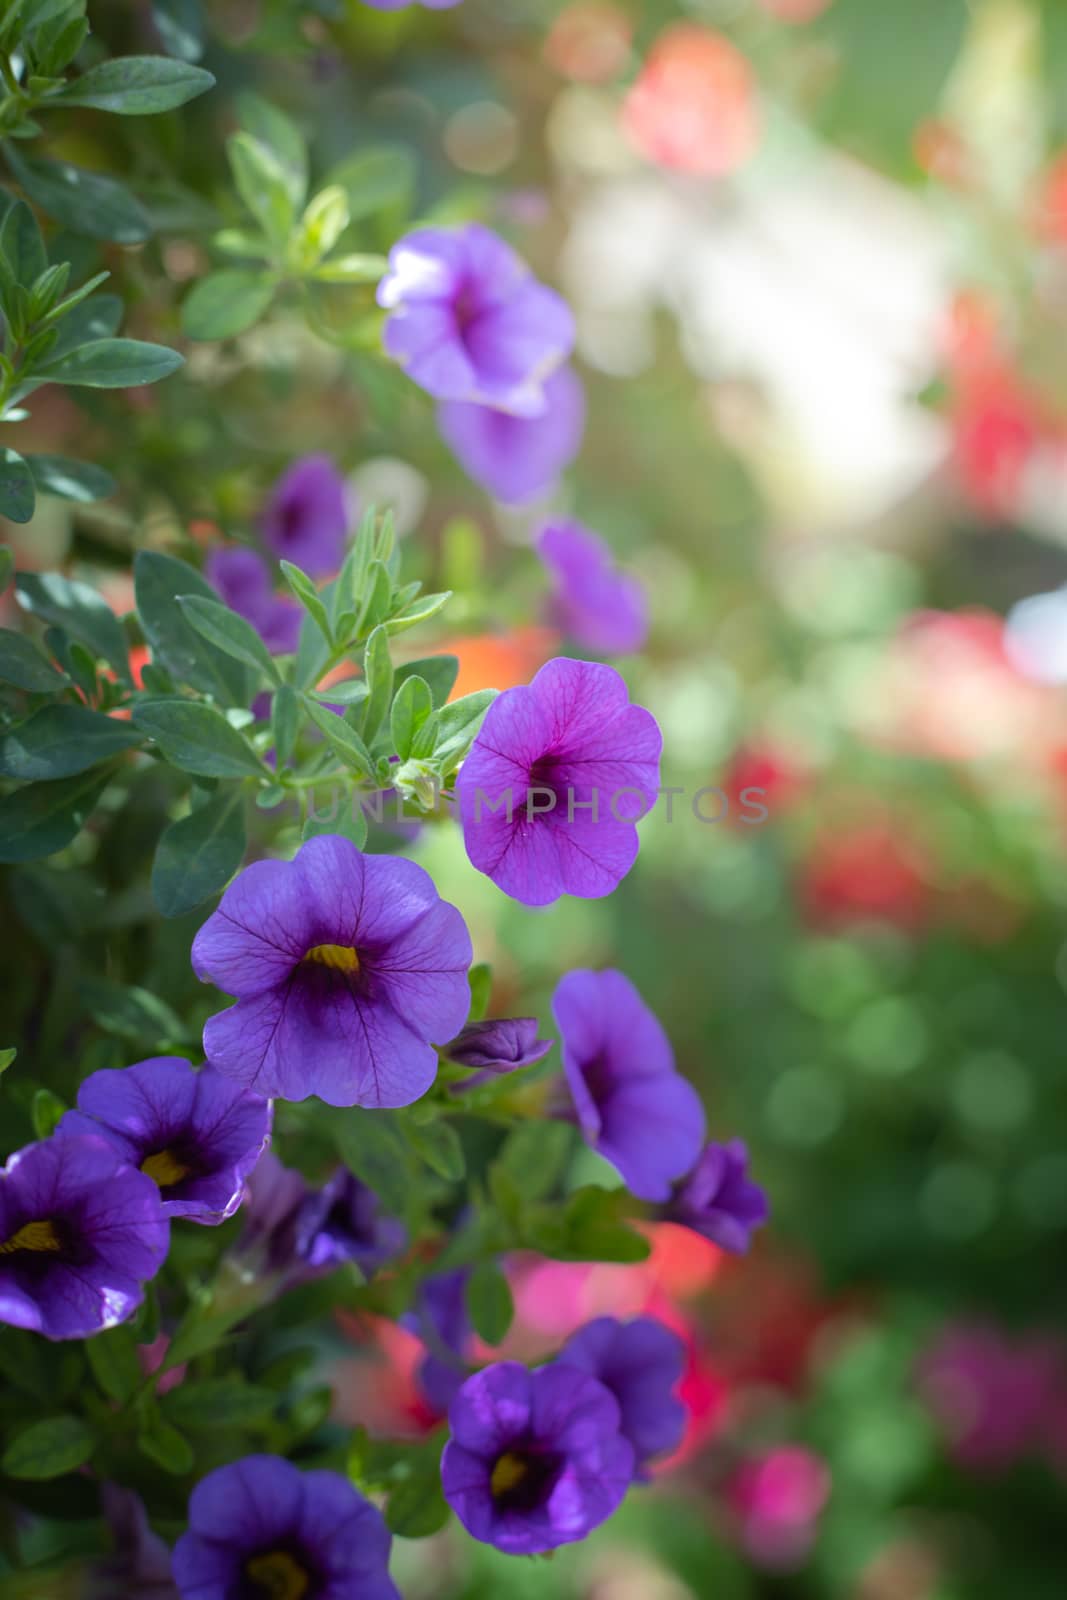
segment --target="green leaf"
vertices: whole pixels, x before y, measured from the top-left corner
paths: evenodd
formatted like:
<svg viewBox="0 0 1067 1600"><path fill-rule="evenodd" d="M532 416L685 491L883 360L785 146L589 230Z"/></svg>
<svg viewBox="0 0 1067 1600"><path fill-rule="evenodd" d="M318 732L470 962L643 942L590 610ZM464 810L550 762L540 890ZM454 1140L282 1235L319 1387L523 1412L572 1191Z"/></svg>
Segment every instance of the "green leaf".
<svg viewBox="0 0 1067 1600"><path fill-rule="evenodd" d="M276 285L273 275L252 270L224 269L210 274L196 283L182 305L182 329L188 338L205 341L222 340L242 333L255 324L269 308L274 297Z"/></svg>
<svg viewBox="0 0 1067 1600"><path fill-rule="evenodd" d="M36 502L36 494L33 474L26 460L17 452L9 447L3 447L0 451L0 514L16 524L25 524L33 518Z"/></svg>
<svg viewBox="0 0 1067 1600"><path fill-rule="evenodd" d="M488 963L482 962L471 966L468 975L471 999L468 1021L474 1022L483 1020L487 1016L492 984L492 969Z"/></svg>
<svg viewBox="0 0 1067 1600"><path fill-rule="evenodd" d="M388 1528L399 1537L414 1539L431 1537L447 1525L451 1511L444 1498L440 1473L441 1440L432 1440L421 1446L408 1449L401 1473L400 1480L388 1495L384 1513Z"/></svg>
<svg viewBox="0 0 1067 1600"><path fill-rule="evenodd" d="M281 682L280 674L260 635L246 620L220 602L195 595L178 596L178 603L183 613L199 634L234 659L244 662L260 677L264 676L276 685Z"/></svg>
<svg viewBox="0 0 1067 1600"><path fill-rule="evenodd" d="M56 361L48 361L36 374L42 381L105 389L124 388L157 382L168 376L184 364L184 358L177 352L160 345L124 338L97 340L74 349Z"/></svg>
<svg viewBox="0 0 1067 1600"><path fill-rule="evenodd" d="M27 690L31 694L54 694L66 687L70 680L55 669L50 661L45 660L35 644L24 634L15 634L3 626L0 630L0 683L12 683L20 690Z"/></svg>
<svg viewBox="0 0 1067 1600"><path fill-rule="evenodd" d="M359 220L391 208L397 211L409 209L414 195L416 174L414 157L408 147L399 144L366 148L348 157L327 175L326 183L338 185L344 189L348 202L350 221Z"/></svg>
<svg viewBox="0 0 1067 1600"><path fill-rule="evenodd" d="M23 609L54 625L86 647L96 659L104 659L124 681L129 684L128 648L121 625L98 591L87 584L56 574L20 573L16 574L16 598Z"/></svg>
<svg viewBox="0 0 1067 1600"><path fill-rule="evenodd" d="M352 253L318 264L310 275L318 282L329 284L353 284L376 283L383 277L388 267L387 258L381 255Z"/></svg>
<svg viewBox="0 0 1067 1600"><path fill-rule="evenodd" d="M432 713L432 698L429 686L420 676L410 676L405 678L396 694L391 710L391 735L395 751L402 761L406 761L410 755L415 736Z"/></svg>
<svg viewBox="0 0 1067 1600"><path fill-rule="evenodd" d="M317 265L336 243L349 221L347 201L344 190L336 186L328 186L317 193L308 204L290 246L290 259L298 270L306 270Z"/></svg>
<svg viewBox="0 0 1067 1600"><path fill-rule="evenodd" d="M42 235L30 207L21 201L16 201L8 211L0 228L0 251L14 282L28 288L37 280L47 267L47 257Z"/></svg>
<svg viewBox="0 0 1067 1600"><path fill-rule="evenodd" d="M62 104L99 109L119 115L150 115L177 108L215 86L214 74L185 62L157 56L131 56L104 61L72 81L56 98Z"/></svg>
<svg viewBox="0 0 1067 1600"><path fill-rule="evenodd" d="M342 1160L359 1179L374 1191L388 1212L400 1216L405 1214L410 1203L411 1164L408 1145L396 1113L378 1109L347 1108L331 1111L326 1126L335 1141Z"/></svg>
<svg viewBox="0 0 1067 1600"><path fill-rule="evenodd" d="M356 627L357 638L368 634L387 617L392 603L392 581L385 563L374 559L369 565Z"/></svg>
<svg viewBox="0 0 1067 1600"><path fill-rule="evenodd" d="M160 839L153 864L151 879L153 896L163 915L169 918L181 916L221 892L242 863L246 846L243 796L240 789L223 789L183 819L170 825Z"/></svg>
<svg viewBox="0 0 1067 1600"><path fill-rule="evenodd" d="M92 769L75 777L54 782L27 785L0 799L0 862L12 863L39 859L64 848L79 834L112 774Z"/></svg>
<svg viewBox="0 0 1067 1600"><path fill-rule="evenodd" d="M154 655L177 682L183 682L231 706L247 707L253 694L251 676L246 667L207 642L190 624L177 600L194 596L218 602L218 594L200 573L180 559L159 552L139 551L134 562L135 595L140 623Z"/></svg>
<svg viewBox="0 0 1067 1600"><path fill-rule="evenodd" d="M120 184L109 178L77 168L69 162L19 155L10 143L4 147L7 161L19 184L37 205L72 231L89 237L130 245L143 242L151 233L150 219L141 204Z"/></svg>
<svg viewBox="0 0 1067 1600"><path fill-rule="evenodd" d="M483 1262L474 1267L467 1281L465 1293L467 1310L474 1330L488 1345L495 1347L502 1343L510 1328L514 1314L514 1303L508 1280L498 1266L491 1262Z"/></svg>
<svg viewBox="0 0 1067 1600"><path fill-rule="evenodd" d="M437 738L434 750L434 758L443 774L456 767L467 753L482 724L486 713L499 692L493 689L477 691L445 705L438 714Z"/></svg>
<svg viewBox="0 0 1067 1600"><path fill-rule="evenodd" d="M35 1092L31 1106L31 1118L35 1134L38 1139L48 1139L69 1107L51 1090L43 1086Z"/></svg>
<svg viewBox="0 0 1067 1600"><path fill-rule="evenodd" d="M140 1451L165 1471L176 1476L183 1476L192 1471L195 1464L195 1455L187 1440L164 1418L154 1402L147 1401L142 1405L140 1426L137 1441Z"/></svg>
<svg viewBox="0 0 1067 1600"><path fill-rule="evenodd" d="M347 767L366 780L372 779L375 766L365 745L353 728L348 725L342 717L305 695L303 700L306 713L324 735L332 750Z"/></svg>
<svg viewBox="0 0 1067 1600"><path fill-rule="evenodd" d="M86 1340L84 1344L85 1354L96 1381L105 1395L121 1403L127 1401L141 1384L143 1377L137 1353L137 1341L132 1328L127 1325L113 1328Z"/></svg>
<svg viewBox="0 0 1067 1600"><path fill-rule="evenodd" d="M427 1166L448 1182L458 1182L464 1175L466 1166L462 1145L454 1128L445 1120L439 1118L431 1122L421 1123L413 1119L407 1119L407 1135L417 1153Z"/></svg>
<svg viewBox="0 0 1067 1600"><path fill-rule="evenodd" d="M113 335L121 324L125 307L120 297L112 294L94 294L91 298L74 306L59 322L57 339L49 359L54 362L80 346Z"/></svg>
<svg viewBox="0 0 1067 1600"><path fill-rule="evenodd" d="M241 132L227 140L227 151L236 187L241 198L268 238L280 247L287 240L295 218L289 175L270 147L248 133Z"/></svg>
<svg viewBox="0 0 1067 1600"><path fill-rule="evenodd" d="M198 0L152 0L152 19L161 41L168 53L186 61L198 61L204 52L204 20Z"/></svg>
<svg viewBox="0 0 1067 1600"><path fill-rule="evenodd" d="M149 991L136 985L127 985L100 978L85 977L79 981L77 990L80 1001L86 1011L106 1032L138 1042L157 1044L162 1041L174 1044L184 1043L189 1037L182 1021L164 1001Z"/></svg>
<svg viewBox="0 0 1067 1600"><path fill-rule="evenodd" d="M368 820L359 803L359 796L356 791L343 796L340 804L333 803L327 815L309 814L302 830L302 838L305 842L312 837L325 834L339 835L349 840L359 849L364 849L368 833ZM309 806L313 803L310 791L308 795Z"/></svg>
<svg viewBox="0 0 1067 1600"><path fill-rule="evenodd" d="M0 1075L2 1075L13 1063L17 1057L17 1048L12 1047L0 1049Z"/></svg>
<svg viewBox="0 0 1067 1600"><path fill-rule="evenodd" d="M298 567L283 559L280 563L282 572L292 593L316 624L328 644L332 644L333 636L326 608L312 580Z"/></svg>
<svg viewBox="0 0 1067 1600"><path fill-rule="evenodd" d="M185 1381L161 1399L161 1409L169 1422L181 1428L194 1430L239 1429L270 1420L280 1404L279 1395L270 1388L249 1383L238 1377L221 1377L197 1382Z"/></svg>
<svg viewBox="0 0 1067 1600"><path fill-rule="evenodd" d="M561 1184L574 1143L573 1130L566 1122L523 1122L509 1134L497 1158L497 1164L509 1174L525 1199L531 1201L542 1200Z"/></svg>
<svg viewBox="0 0 1067 1600"><path fill-rule="evenodd" d="M253 750L221 712L206 703L174 697L136 702L131 713L134 725L156 742L166 759L183 770L200 776L225 778L266 777L266 771Z"/></svg>
<svg viewBox="0 0 1067 1600"><path fill-rule="evenodd" d="M14 559L10 548L5 544L0 544L0 591L6 590L11 581L14 568Z"/></svg>
<svg viewBox="0 0 1067 1600"><path fill-rule="evenodd" d="M88 504L110 497L117 492L118 485L110 473L94 464L54 455L30 455L26 460L38 492L76 503Z"/></svg>
<svg viewBox="0 0 1067 1600"><path fill-rule="evenodd" d="M238 119L242 128L274 154L284 178L294 213L302 206L306 195L308 178L308 154L306 141L295 123L275 105L256 94L246 91L237 96Z"/></svg>
<svg viewBox="0 0 1067 1600"><path fill-rule="evenodd" d="M396 669L395 682L397 689L407 678L415 676L422 678L430 688L433 706L439 708L446 704L454 686L459 672L459 659L451 655L440 655L408 662Z"/></svg>
<svg viewBox="0 0 1067 1600"><path fill-rule="evenodd" d="M283 684L275 691L272 707L272 726L277 768L279 772L287 765L295 747L302 717L302 706L299 694L289 684Z"/></svg>
<svg viewBox="0 0 1067 1600"><path fill-rule="evenodd" d="M372 742L389 711L393 688L393 669L389 651L388 637L384 629L379 626L370 634L365 651L364 668L368 691L362 714L361 729L364 738L368 744Z"/></svg>
<svg viewBox="0 0 1067 1600"><path fill-rule="evenodd" d="M396 615L388 619L386 625L390 634L400 633L427 620L441 610L451 597L451 590L446 592L424 596L414 600Z"/></svg>
<svg viewBox="0 0 1067 1600"><path fill-rule="evenodd" d="M650 1252L649 1240L624 1222L620 1211L631 1203L625 1190L606 1190L593 1185L576 1190L569 1198L563 1216L563 1238L555 1249L545 1250L557 1259L613 1262L623 1264L635 1264L646 1259ZM530 1242L534 1248L540 1248L535 1231L531 1231Z"/></svg>
<svg viewBox="0 0 1067 1600"><path fill-rule="evenodd" d="M0 776L30 782L67 778L84 771L142 742L128 724L82 706L62 704L43 707L25 721L0 736Z"/></svg>
<svg viewBox="0 0 1067 1600"><path fill-rule="evenodd" d="M76 1470L90 1458L93 1447L93 1435L85 1422L75 1415L62 1415L45 1419L31 1425L13 1439L0 1459L0 1469L10 1477L26 1480L43 1480L54 1479Z"/></svg>

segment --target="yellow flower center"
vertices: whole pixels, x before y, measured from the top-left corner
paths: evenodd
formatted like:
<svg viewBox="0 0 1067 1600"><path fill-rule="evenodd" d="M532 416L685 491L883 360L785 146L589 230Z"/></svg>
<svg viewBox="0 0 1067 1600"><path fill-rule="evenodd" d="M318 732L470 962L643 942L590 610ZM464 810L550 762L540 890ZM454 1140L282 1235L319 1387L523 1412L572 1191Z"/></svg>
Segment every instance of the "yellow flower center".
<svg viewBox="0 0 1067 1600"><path fill-rule="evenodd" d="M258 1587L269 1600L300 1600L307 1594L310 1583L309 1575L292 1556L283 1551L275 1551L249 1558L245 1566L246 1574L253 1584Z"/></svg>
<svg viewBox="0 0 1067 1600"><path fill-rule="evenodd" d="M59 1252L62 1248L62 1244L53 1222L49 1220L35 1220L25 1224L6 1240L0 1243L0 1254L12 1254L21 1250L37 1252Z"/></svg>
<svg viewBox="0 0 1067 1600"><path fill-rule="evenodd" d="M494 1499L498 1499L510 1493L523 1483L529 1473L529 1462L521 1456L511 1451L500 1456L494 1465L490 1482L491 1493Z"/></svg>
<svg viewBox="0 0 1067 1600"><path fill-rule="evenodd" d="M305 954L303 960L357 978L360 971L360 961L355 948L336 944L322 944L311 948Z"/></svg>
<svg viewBox="0 0 1067 1600"><path fill-rule="evenodd" d="M167 1148L147 1156L141 1164L140 1171L148 1176L161 1188L169 1187L178 1183L190 1173L190 1167L183 1163Z"/></svg>

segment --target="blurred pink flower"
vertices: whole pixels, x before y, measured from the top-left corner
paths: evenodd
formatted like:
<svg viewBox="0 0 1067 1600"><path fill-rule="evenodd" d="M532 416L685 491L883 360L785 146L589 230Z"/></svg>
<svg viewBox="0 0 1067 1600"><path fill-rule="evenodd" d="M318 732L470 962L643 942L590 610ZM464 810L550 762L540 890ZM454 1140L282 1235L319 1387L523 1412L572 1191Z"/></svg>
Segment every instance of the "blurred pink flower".
<svg viewBox="0 0 1067 1600"><path fill-rule="evenodd" d="M815 1539L818 1518L830 1495L831 1481L828 1467L820 1457L802 1446L782 1445L743 1463L728 1486L727 1497L737 1520L741 1540L751 1559L759 1566L773 1570L788 1570L801 1566Z"/></svg>
<svg viewBox="0 0 1067 1600"><path fill-rule="evenodd" d="M939 1423L958 1462L974 1470L1000 1471L1039 1446L1046 1436L1047 1418L1062 1413L1065 1394L1062 1352L1054 1342L1042 1336L1030 1336L1014 1342L993 1326L963 1324L947 1327L919 1364L918 1381L923 1399Z"/></svg>

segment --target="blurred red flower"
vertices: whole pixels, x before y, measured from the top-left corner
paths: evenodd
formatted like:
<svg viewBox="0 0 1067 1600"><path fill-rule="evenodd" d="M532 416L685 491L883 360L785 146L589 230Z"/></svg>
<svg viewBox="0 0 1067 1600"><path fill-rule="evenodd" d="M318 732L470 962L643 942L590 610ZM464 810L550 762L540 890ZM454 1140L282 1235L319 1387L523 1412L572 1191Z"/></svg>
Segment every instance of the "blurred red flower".
<svg viewBox="0 0 1067 1600"><path fill-rule="evenodd" d="M623 129L640 154L661 166L698 176L718 178L737 169L752 155L758 140L758 115L755 84L748 62L724 36L698 25L682 24L667 29L655 42L622 108Z"/></svg>

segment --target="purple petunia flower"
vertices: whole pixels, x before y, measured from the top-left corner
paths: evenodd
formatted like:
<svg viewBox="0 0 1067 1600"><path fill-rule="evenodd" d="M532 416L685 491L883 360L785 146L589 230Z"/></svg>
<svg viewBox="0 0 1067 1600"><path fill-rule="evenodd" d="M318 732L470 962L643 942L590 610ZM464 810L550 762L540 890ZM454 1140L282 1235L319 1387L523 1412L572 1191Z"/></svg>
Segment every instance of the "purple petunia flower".
<svg viewBox="0 0 1067 1600"><path fill-rule="evenodd" d="M579 1368L599 1380L614 1396L620 1408L621 1431L632 1445L639 1470L654 1456L667 1454L677 1448L685 1431L686 1409L673 1391L684 1373L685 1349L682 1340L659 1320L645 1316L625 1322L610 1316L595 1318L574 1333L556 1358L562 1363Z"/></svg>
<svg viewBox="0 0 1067 1600"><path fill-rule="evenodd" d="M561 632L586 649L604 655L625 654L641 650L648 634L648 605L644 588L635 577L616 571L608 546L596 535L575 521L546 525L537 542L538 553L556 582L551 601L551 619Z"/></svg>
<svg viewBox="0 0 1067 1600"><path fill-rule="evenodd" d="M189 1531L178 1540L173 1556L173 1573L183 1600L232 1600L259 1595L287 1600L401 1600L388 1572L391 1537L379 1512L339 1473L321 1470L303 1472L286 1460L272 1455L251 1455L212 1471L194 1487L189 1504Z"/></svg>
<svg viewBox="0 0 1067 1600"><path fill-rule="evenodd" d="M382 1212L378 1197L348 1170L341 1167L319 1191L311 1191L303 1201L296 1218L294 1245L297 1254L310 1268L331 1267L351 1260L368 1278L381 1266L401 1253L406 1246L407 1232L402 1222Z"/></svg>
<svg viewBox="0 0 1067 1600"><path fill-rule="evenodd" d="M466 1290L471 1268L463 1267L427 1278L421 1285L413 1311L404 1316L402 1324L421 1338L428 1350L416 1369L416 1381L424 1398L433 1411L443 1416L469 1374L464 1355L472 1333L466 1298Z"/></svg>
<svg viewBox="0 0 1067 1600"><path fill-rule="evenodd" d="M452 1092L465 1092L493 1079L542 1060L552 1047L553 1041L538 1038L539 1025L536 1018L512 1018L508 1019L491 1019L469 1024L445 1050L446 1057L456 1065L471 1069L473 1075L461 1083L452 1085Z"/></svg>
<svg viewBox="0 0 1067 1600"><path fill-rule="evenodd" d="M553 1013L561 1032L564 1071L580 1129L587 1143L618 1169L631 1193L646 1201L666 1201L671 1194L671 1182L689 1171L698 1155L705 1132L705 1112L694 1087L675 1069L673 1052L663 1028L629 980L618 971L577 969L564 976L553 995Z"/></svg>
<svg viewBox="0 0 1067 1600"><path fill-rule="evenodd" d="M465 1381L448 1412L451 1435L442 1455L441 1474L445 1497L470 1535L510 1554L537 1554L584 1538L618 1508L633 1478L634 1449L621 1433L619 1405L603 1383L572 1366L553 1364L531 1372L514 1361L488 1366Z"/></svg>
<svg viewBox="0 0 1067 1600"><path fill-rule="evenodd" d="M768 1219L769 1207L765 1191L747 1176L748 1155L746 1146L740 1139L734 1139L725 1144L708 1142L693 1170L678 1188L665 1211L663 1219L687 1226L732 1254L745 1254L750 1246L752 1232Z"/></svg>
<svg viewBox="0 0 1067 1600"><path fill-rule="evenodd" d="M113 1553L92 1562L86 1575L83 1600L113 1600L121 1594L123 1600L180 1600L171 1573L171 1554L167 1545L150 1527L142 1500L135 1491L107 1482L101 1487L101 1508L114 1542Z"/></svg>
<svg viewBox="0 0 1067 1600"><path fill-rule="evenodd" d="M499 501L511 505L525 504L549 489L578 453L585 427L586 407L584 388L571 366L562 366L544 382L545 410L535 417L516 416L487 406L454 400L443 401L438 410L438 425L441 435L468 475Z"/></svg>
<svg viewBox="0 0 1067 1600"><path fill-rule="evenodd" d="M544 383L569 354L575 337L572 312L560 296L538 282L512 248L482 224L472 223L460 227L419 229L402 238L390 251L389 270L378 286L378 303L393 313L384 327L384 348L420 386L439 399L475 403L527 417L543 415L548 406Z"/></svg>
<svg viewBox="0 0 1067 1600"><path fill-rule="evenodd" d="M565 892L591 899L610 894L633 865L638 849L636 820L654 805L659 784L660 731L650 712L630 703L623 678L608 665L557 658L543 666L529 685L506 690L492 703L456 782L466 849L472 863L512 897L528 905L548 905Z"/></svg>
<svg viewBox="0 0 1067 1600"><path fill-rule="evenodd" d="M273 554L298 566L311 577L325 577L335 574L343 562L350 513L344 480L328 456L311 455L295 461L276 482L263 512L262 527L264 541Z"/></svg>
<svg viewBox="0 0 1067 1600"><path fill-rule="evenodd" d="M293 654L298 645L303 612L294 600L274 593L267 565L257 553L245 547L235 545L216 548L209 553L205 563L205 575L227 606L248 621L260 635L272 655Z"/></svg>
<svg viewBox="0 0 1067 1600"><path fill-rule="evenodd" d="M51 1339L86 1338L127 1320L143 1302L143 1283L155 1276L166 1257L170 1225L162 1210L157 1185L125 1162L112 1143L102 1137L74 1135L36 1142L13 1154L0 1174L0 1321L38 1332Z"/></svg>
<svg viewBox="0 0 1067 1600"><path fill-rule="evenodd" d="M303 845L292 862L260 861L240 872L194 940L191 957L197 976L238 997L235 1005L209 1019L204 1030L204 1052L219 1071L269 1095L299 1101L316 1094L329 1104L398 1107L417 1101L434 1080L438 1060L432 1041L448 1041L462 1025L469 1007L470 937L458 910L440 899L429 875L412 861L392 856L365 856L343 836L319 835Z"/></svg>
<svg viewBox="0 0 1067 1600"><path fill-rule="evenodd" d="M206 1066L198 1072L182 1057L151 1058L122 1070L104 1069L89 1076L78 1089L77 1110L63 1115L57 1133L94 1133L110 1140L130 1165L137 1167L158 1185L164 1214L216 1225L235 1213L241 1202L245 1182L270 1138L271 1114L269 1102Z"/></svg>

